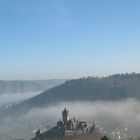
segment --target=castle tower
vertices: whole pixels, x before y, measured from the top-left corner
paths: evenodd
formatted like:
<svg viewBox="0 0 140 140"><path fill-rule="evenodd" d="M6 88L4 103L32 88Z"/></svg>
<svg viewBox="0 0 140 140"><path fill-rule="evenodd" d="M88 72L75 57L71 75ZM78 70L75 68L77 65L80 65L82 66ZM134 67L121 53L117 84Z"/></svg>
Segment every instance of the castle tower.
<svg viewBox="0 0 140 140"><path fill-rule="evenodd" d="M66 110L66 107L62 112L62 116L64 124L65 124L65 126L70 119L69 112L70 111Z"/></svg>

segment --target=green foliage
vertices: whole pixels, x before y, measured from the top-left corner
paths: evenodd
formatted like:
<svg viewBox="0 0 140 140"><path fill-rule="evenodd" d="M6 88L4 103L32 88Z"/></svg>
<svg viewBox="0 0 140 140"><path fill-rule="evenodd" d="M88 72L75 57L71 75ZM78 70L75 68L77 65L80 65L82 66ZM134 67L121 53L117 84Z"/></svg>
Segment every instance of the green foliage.
<svg viewBox="0 0 140 140"><path fill-rule="evenodd" d="M104 136L100 139L103 140L108 140L110 139L106 136Z"/></svg>

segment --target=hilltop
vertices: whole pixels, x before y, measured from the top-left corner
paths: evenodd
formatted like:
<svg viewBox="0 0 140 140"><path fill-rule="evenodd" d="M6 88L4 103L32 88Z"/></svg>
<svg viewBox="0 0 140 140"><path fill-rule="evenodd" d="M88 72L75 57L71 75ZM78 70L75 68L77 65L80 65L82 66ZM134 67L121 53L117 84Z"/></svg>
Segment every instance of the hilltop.
<svg viewBox="0 0 140 140"><path fill-rule="evenodd" d="M78 79L67 81L63 84L48 90L47 90L39 95L30 99L24 102L27 104L31 106L41 106L52 103L67 101L87 101L106 100L119 100L129 98L133 98L140 99L140 85L139 87L140 81L140 74L133 73L131 74L119 74L113 75L106 77L90 77Z"/></svg>

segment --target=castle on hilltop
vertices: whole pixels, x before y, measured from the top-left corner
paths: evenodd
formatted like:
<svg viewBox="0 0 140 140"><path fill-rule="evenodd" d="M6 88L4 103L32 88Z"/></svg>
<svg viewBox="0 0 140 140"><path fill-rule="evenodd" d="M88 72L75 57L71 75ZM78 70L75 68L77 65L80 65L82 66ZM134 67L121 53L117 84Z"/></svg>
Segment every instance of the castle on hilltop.
<svg viewBox="0 0 140 140"><path fill-rule="evenodd" d="M36 133L35 139L34 137L32 140L80 140L90 140L92 139L97 140L101 140L101 135L98 129L94 123L94 120L92 124L91 124L87 122L76 120L75 118L71 118L70 115L69 111L65 108L62 112L62 121L58 121L56 126L53 127L47 131L46 131L42 133L41 134L39 129Z"/></svg>

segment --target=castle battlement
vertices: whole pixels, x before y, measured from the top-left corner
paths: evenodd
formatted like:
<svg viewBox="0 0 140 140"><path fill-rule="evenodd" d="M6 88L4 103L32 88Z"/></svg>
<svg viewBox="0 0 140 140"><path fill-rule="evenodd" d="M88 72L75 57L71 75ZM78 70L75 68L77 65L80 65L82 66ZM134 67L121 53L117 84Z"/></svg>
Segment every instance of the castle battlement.
<svg viewBox="0 0 140 140"><path fill-rule="evenodd" d="M57 122L56 126L53 127L49 130L42 133L41 134L39 129L36 133L36 137L31 140L49 140L58 139L62 140L64 138L66 140L68 139L66 138L72 138L74 139L79 137L84 138L86 140L86 136L93 138L93 136L95 140L101 140L101 136L99 132L98 128L95 127L94 120L92 125L87 122L77 120L74 118L70 118L70 114L68 110L65 108L62 112L62 120Z"/></svg>

